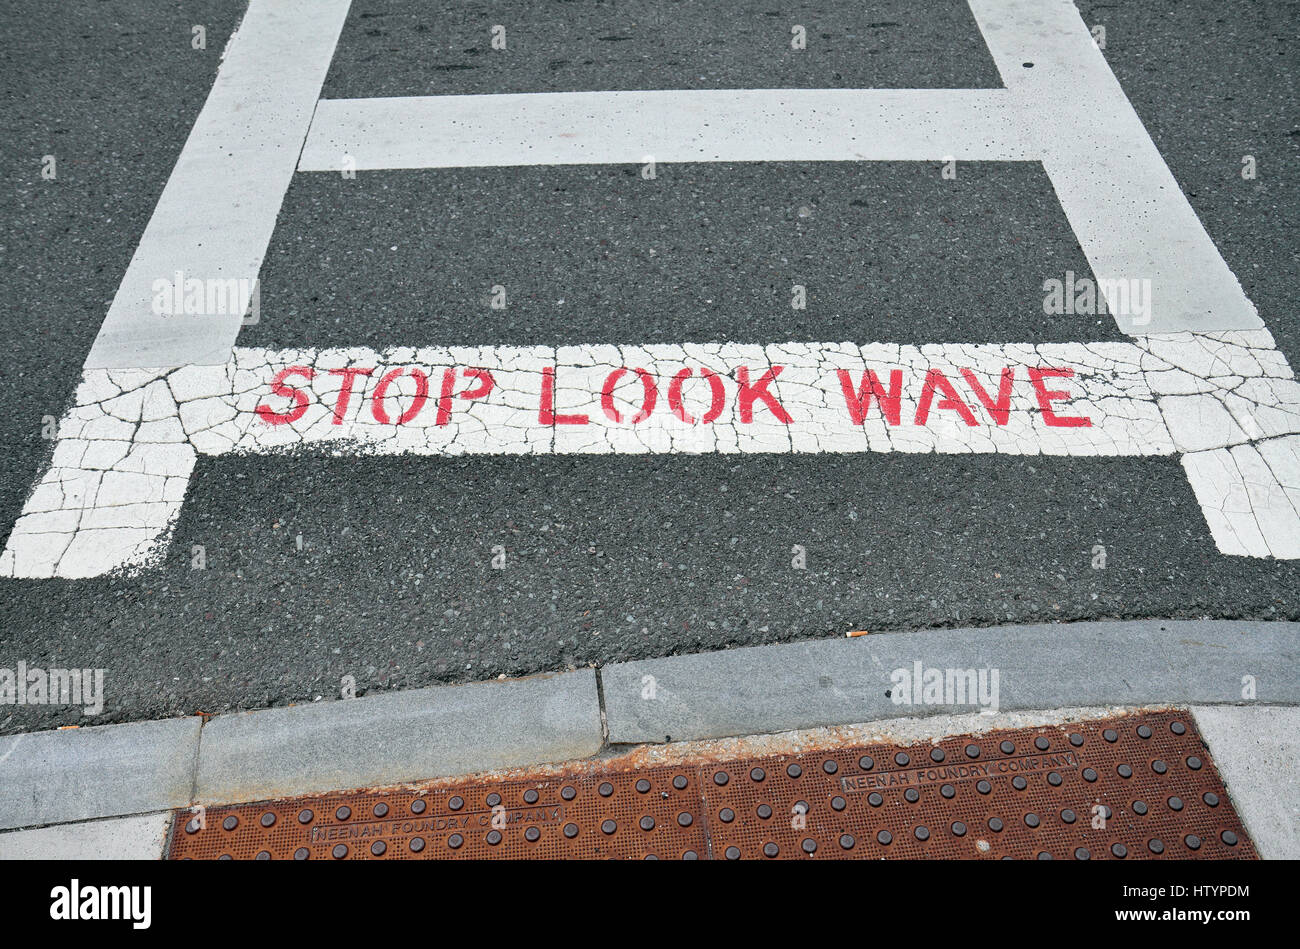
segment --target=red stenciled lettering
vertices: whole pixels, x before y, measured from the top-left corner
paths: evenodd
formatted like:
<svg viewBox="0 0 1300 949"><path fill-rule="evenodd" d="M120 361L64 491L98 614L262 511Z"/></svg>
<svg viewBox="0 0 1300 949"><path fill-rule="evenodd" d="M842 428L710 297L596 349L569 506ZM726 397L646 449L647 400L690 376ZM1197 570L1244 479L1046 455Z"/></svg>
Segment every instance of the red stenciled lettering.
<svg viewBox="0 0 1300 949"><path fill-rule="evenodd" d="M936 389L943 393L944 398L938 402L936 408L956 411L969 427L979 424L970 409L962 399L942 370L933 368L928 370L914 420L915 425L926 425Z"/></svg>
<svg viewBox="0 0 1300 949"><path fill-rule="evenodd" d="M737 381L740 387L738 394L738 404L741 423L753 423L753 403L760 398L768 407L776 418L783 423L788 424L792 422L792 418L767 387L783 370L783 366L772 366L762 375L756 383L750 384L748 367L742 366L737 369Z"/></svg>
<svg viewBox="0 0 1300 949"><path fill-rule="evenodd" d="M999 426L1006 425L1009 419L1011 394L1014 375L1014 369L1010 367L1002 368L997 402L992 401L972 369L962 368L961 373L972 390L991 416Z"/></svg>
<svg viewBox="0 0 1300 949"><path fill-rule="evenodd" d="M462 370L464 377L478 379L480 384L478 389L468 388L457 395L458 398L465 400L476 400L485 398L495 387L494 378L489 370L478 368L467 368Z"/></svg>
<svg viewBox="0 0 1300 949"><path fill-rule="evenodd" d="M461 371L465 377L477 380L479 384L477 388L470 387L455 395L455 397L464 400L476 400L486 397L495 387L494 378L489 370L477 368L466 368ZM443 426L449 423L451 418L451 400L453 396L456 369L450 368L444 371L438 404L437 425Z"/></svg>
<svg viewBox="0 0 1300 949"><path fill-rule="evenodd" d="M419 368L410 368L410 373L416 382L416 393L412 405L398 417L397 425L407 424L416 417L428 399L428 376ZM405 370L399 367L384 375L376 387L371 402L373 417L382 424L393 424L383 405L388 387L401 376Z"/></svg>
<svg viewBox="0 0 1300 949"><path fill-rule="evenodd" d="M1043 380L1048 377L1073 378L1074 370L1070 368L1029 368L1030 380L1035 390L1045 423L1052 427L1089 427L1093 424L1090 418L1082 416L1058 416L1051 406L1051 402L1068 400L1073 397L1070 392L1062 390L1046 390Z"/></svg>
<svg viewBox="0 0 1300 949"><path fill-rule="evenodd" d="M855 392L849 371L842 369L837 371L852 423L856 425L863 424L873 396L881 407L882 413L890 425L898 426L901 419L902 369L891 370L889 392L885 392L874 370L866 370Z"/></svg>
<svg viewBox="0 0 1300 949"><path fill-rule="evenodd" d="M710 385L711 397L710 408L699 422L709 424L720 416L725 405L725 391L719 375L710 369L701 367L698 371L701 377L707 379ZM682 398L682 388L685 381L691 377L693 371L689 368L684 368L677 373L670 384L668 392L668 399L671 410L682 421L688 424L695 424L697 420L686 411Z"/></svg>
<svg viewBox="0 0 1300 949"><path fill-rule="evenodd" d="M607 376L602 391L602 407L606 416L616 423L622 423L622 416L615 407L613 397L614 390L620 378L629 371L635 372L642 384L644 395L642 408L631 420L632 424L637 424L649 418L657 402L658 390L653 377L647 370L640 368L630 370L625 366L613 371Z"/></svg>
<svg viewBox="0 0 1300 949"><path fill-rule="evenodd" d="M285 413L276 412L267 404L259 404L256 409L256 413L266 424L275 425L289 424L300 419L307 409L309 399L306 392L295 386L287 384L283 381L291 375L301 375L310 380L314 378L314 370L310 366L289 366L276 374L270 385L272 394L284 398L293 398L295 406Z"/></svg>
<svg viewBox="0 0 1300 949"><path fill-rule="evenodd" d="M437 405L436 425L443 426L449 424L451 416L451 400L454 386L456 368L446 368L443 374L440 393Z"/></svg>
<svg viewBox="0 0 1300 949"><path fill-rule="evenodd" d="M374 372L373 368L364 368L348 367L346 368L329 370L330 375L338 375L344 377L341 386L332 421L333 425L341 425L347 410L353 388L355 378L359 375L368 376Z"/></svg>
<svg viewBox="0 0 1300 949"><path fill-rule="evenodd" d="M580 425L588 424L589 420L588 416L584 414L556 414L554 410L554 387L555 367L543 367L541 402L539 409L539 423L543 425L575 424Z"/></svg>

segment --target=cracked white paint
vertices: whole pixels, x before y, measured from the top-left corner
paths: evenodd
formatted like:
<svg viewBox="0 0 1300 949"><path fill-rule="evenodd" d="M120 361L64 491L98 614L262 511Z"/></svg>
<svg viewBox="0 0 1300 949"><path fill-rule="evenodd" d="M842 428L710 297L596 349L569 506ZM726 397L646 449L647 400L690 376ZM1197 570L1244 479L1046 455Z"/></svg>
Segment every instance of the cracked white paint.
<svg viewBox="0 0 1300 949"><path fill-rule="evenodd" d="M1118 456L1179 454L1218 547L1227 554L1300 558L1300 386L1266 330L1154 336L1121 343L870 345L844 343L716 344L286 350L236 348L229 364L164 370L86 370L74 403L61 422L51 468L36 486L0 557L0 576L84 578L151 562L163 554L198 454L267 453L311 445L330 454L482 454L919 452ZM867 369L887 396L898 381L897 404L858 403ZM922 409L927 377L937 369L952 386L954 402L938 387L927 413ZM350 397L341 398L348 367L354 370ZM415 369L425 377L425 399L419 403ZM1036 387L1029 370L1049 370ZM1004 372L1010 384L1001 401Z"/></svg>

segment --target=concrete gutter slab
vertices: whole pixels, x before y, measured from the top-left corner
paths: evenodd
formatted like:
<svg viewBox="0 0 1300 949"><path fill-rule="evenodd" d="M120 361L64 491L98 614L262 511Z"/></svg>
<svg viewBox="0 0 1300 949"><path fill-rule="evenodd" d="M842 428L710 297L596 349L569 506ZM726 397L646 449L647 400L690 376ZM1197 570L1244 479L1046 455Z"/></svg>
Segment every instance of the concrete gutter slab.
<svg viewBox="0 0 1300 949"><path fill-rule="evenodd" d="M1300 859L1300 732L1300 708L1259 706L1231 707L1202 707L1192 707L1192 712L1234 803L1261 856L1267 859Z"/></svg>
<svg viewBox="0 0 1300 949"><path fill-rule="evenodd" d="M1160 636L1160 643L1172 670L1184 683L1191 702L1236 704L1243 701L1290 704L1300 701L1300 623L1206 622L1160 623L1170 629Z"/></svg>
<svg viewBox="0 0 1300 949"><path fill-rule="evenodd" d="M0 860L156 860L162 858L171 818L170 811L155 814L109 819L0 833Z"/></svg>
<svg viewBox="0 0 1300 949"><path fill-rule="evenodd" d="M0 829L23 827L158 811L189 805L202 719L194 717L31 733L0 738Z"/></svg>
<svg viewBox="0 0 1300 949"><path fill-rule="evenodd" d="M616 744L684 740L764 733L909 716L967 713L978 709L973 703L903 702L891 675L897 669L986 670L998 672L997 708L1008 710L1084 705L1104 706L1241 701L1241 674L1257 674L1261 698L1284 704L1300 702L1300 624L1210 621L1131 621L918 631L757 647L610 665L601 670L610 743Z"/></svg>

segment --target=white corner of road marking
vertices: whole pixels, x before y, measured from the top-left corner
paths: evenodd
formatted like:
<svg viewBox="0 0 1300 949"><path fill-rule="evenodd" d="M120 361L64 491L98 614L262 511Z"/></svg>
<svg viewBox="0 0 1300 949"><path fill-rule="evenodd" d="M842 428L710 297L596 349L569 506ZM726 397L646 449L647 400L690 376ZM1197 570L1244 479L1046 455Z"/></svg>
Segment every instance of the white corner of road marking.
<svg viewBox="0 0 1300 949"><path fill-rule="evenodd" d="M1300 435L1293 434L1255 444L1246 444L1184 454L1182 463L1218 547L1224 554L1285 559L1300 559Z"/></svg>
<svg viewBox="0 0 1300 949"><path fill-rule="evenodd" d="M117 372L85 369L75 402L60 423L53 463L33 490L0 557L0 576L83 578L150 564L165 554L168 535L181 510L185 490L196 459L196 450L186 439L178 420L178 408L165 381L166 373Z"/></svg>

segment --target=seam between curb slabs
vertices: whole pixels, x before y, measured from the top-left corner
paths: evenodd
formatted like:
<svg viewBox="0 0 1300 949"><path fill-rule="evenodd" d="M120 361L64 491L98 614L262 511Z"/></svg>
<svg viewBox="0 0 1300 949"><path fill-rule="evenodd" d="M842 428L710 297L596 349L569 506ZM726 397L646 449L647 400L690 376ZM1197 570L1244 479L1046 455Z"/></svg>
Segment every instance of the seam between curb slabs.
<svg viewBox="0 0 1300 949"><path fill-rule="evenodd" d="M191 785L189 799L191 806L195 801L197 797L199 766L204 732L208 721L208 716L200 716L200 726L196 737L191 775Z"/></svg>
<svg viewBox="0 0 1300 949"><path fill-rule="evenodd" d="M605 750L610 747L608 722L606 710L603 679L600 666L593 667L596 686L596 697L601 729L601 744L596 753L598 755Z"/></svg>

